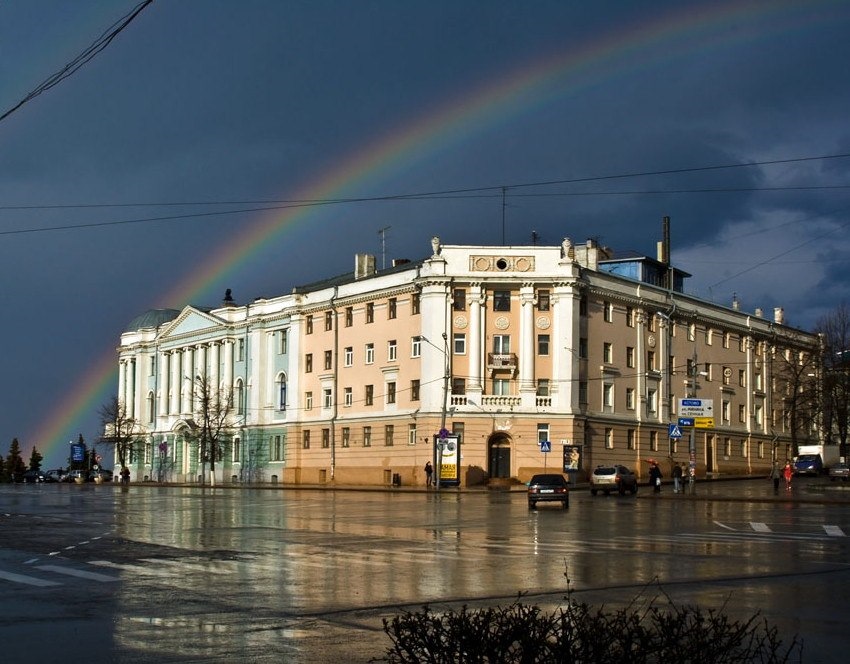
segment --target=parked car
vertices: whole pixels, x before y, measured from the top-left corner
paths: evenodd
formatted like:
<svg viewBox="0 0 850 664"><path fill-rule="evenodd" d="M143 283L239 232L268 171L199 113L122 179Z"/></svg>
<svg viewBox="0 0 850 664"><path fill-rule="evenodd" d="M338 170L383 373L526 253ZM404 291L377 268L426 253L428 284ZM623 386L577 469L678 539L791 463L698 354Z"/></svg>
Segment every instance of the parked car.
<svg viewBox="0 0 850 664"><path fill-rule="evenodd" d="M67 473L62 480L63 482L72 483L85 481L87 477L87 471L85 470L75 469L77 470L72 470Z"/></svg>
<svg viewBox="0 0 850 664"><path fill-rule="evenodd" d="M835 481L839 479L846 482L850 476L850 466L845 463L834 463L829 470L829 476L831 481Z"/></svg>
<svg viewBox="0 0 850 664"><path fill-rule="evenodd" d="M97 481L98 477L102 482L111 482L113 478L113 471L107 469L91 470L88 476L87 481Z"/></svg>
<svg viewBox="0 0 850 664"><path fill-rule="evenodd" d="M61 469L54 469L46 471L45 476L45 482L62 482L66 473Z"/></svg>
<svg viewBox="0 0 850 664"><path fill-rule="evenodd" d="M42 483L46 481L46 476L44 472L40 470L28 470L23 473L23 481L27 483Z"/></svg>
<svg viewBox="0 0 850 664"><path fill-rule="evenodd" d="M638 485L637 476L626 466L616 464L614 465L601 465L596 467L593 471L590 477L590 488L591 494L595 496L601 490L605 495L609 495L612 491L616 491L622 496L627 490L632 494L636 493L638 489Z"/></svg>
<svg viewBox="0 0 850 664"><path fill-rule="evenodd" d="M824 471L823 463L820 454L800 454L795 460L793 466L795 475L818 475Z"/></svg>
<svg viewBox="0 0 850 664"><path fill-rule="evenodd" d="M527 492L529 509L536 509L537 502L560 502L566 510L569 506L569 487L567 479L561 474L540 474L534 475L528 483L528 488Z"/></svg>

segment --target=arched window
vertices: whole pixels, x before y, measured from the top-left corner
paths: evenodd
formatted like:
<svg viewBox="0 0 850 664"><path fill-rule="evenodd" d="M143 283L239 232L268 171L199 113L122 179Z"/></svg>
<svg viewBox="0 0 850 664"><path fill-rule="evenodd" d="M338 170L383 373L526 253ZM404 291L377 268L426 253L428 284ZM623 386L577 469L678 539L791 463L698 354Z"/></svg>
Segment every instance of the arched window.
<svg viewBox="0 0 850 664"><path fill-rule="evenodd" d="M155 401L154 394L152 391L148 393L147 400L148 423L154 423L155 419Z"/></svg>
<svg viewBox="0 0 850 664"><path fill-rule="evenodd" d="M245 411L244 400L244 387L241 379L238 378L234 386L234 403L237 415L244 415Z"/></svg>
<svg viewBox="0 0 850 664"><path fill-rule="evenodd" d="M276 382L278 398L277 409L282 412L285 412L286 408L287 387L286 374L282 372L277 377Z"/></svg>

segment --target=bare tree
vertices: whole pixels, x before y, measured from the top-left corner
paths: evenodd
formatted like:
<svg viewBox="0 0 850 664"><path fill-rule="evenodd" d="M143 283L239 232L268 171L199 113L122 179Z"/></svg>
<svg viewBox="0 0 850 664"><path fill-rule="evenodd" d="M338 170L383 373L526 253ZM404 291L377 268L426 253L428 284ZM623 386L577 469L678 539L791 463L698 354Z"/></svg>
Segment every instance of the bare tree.
<svg viewBox="0 0 850 664"><path fill-rule="evenodd" d="M845 303L841 303L836 309L820 318L815 329L821 334L823 342L823 427L827 443L839 442L841 456L847 456L848 430L850 415L850 307Z"/></svg>
<svg viewBox="0 0 850 664"><path fill-rule="evenodd" d="M817 430L818 418L821 411L819 381L820 372L819 368L820 356L807 346L790 343L784 348L775 347L773 351L773 374L777 381L777 389L785 410L786 425L791 437L792 455L796 456L799 452L799 445L817 438Z"/></svg>
<svg viewBox="0 0 850 664"><path fill-rule="evenodd" d="M189 434L197 442L199 451L199 460L202 465L209 464L211 486L215 486L215 462L221 460L225 441L232 428L230 415L233 409L233 397L230 390L223 390L212 384L208 377L204 375L200 375L195 378L193 387L196 404L197 427Z"/></svg>
<svg viewBox="0 0 850 664"><path fill-rule="evenodd" d="M127 468L127 464L131 459L135 447L143 444L144 433L135 418L129 416L124 403L115 396L101 407L99 413L104 432L101 438L102 443L113 445L116 453L118 462L122 472Z"/></svg>

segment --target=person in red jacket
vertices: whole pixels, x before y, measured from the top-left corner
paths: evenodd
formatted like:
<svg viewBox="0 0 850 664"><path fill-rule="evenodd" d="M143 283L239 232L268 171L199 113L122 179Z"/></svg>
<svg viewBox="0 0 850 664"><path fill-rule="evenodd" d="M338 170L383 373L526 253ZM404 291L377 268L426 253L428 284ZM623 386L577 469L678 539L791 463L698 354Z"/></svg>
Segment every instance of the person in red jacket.
<svg viewBox="0 0 850 664"><path fill-rule="evenodd" d="M793 470L790 462L786 462L785 466L783 470L783 476L785 480L786 488L787 492L791 490L791 482L793 475Z"/></svg>

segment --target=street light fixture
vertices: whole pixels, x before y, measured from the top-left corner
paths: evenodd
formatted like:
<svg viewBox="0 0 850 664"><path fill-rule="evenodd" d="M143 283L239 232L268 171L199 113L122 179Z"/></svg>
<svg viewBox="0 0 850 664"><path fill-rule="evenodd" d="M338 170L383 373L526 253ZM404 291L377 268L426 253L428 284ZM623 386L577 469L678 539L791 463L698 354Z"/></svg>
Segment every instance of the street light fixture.
<svg viewBox="0 0 850 664"><path fill-rule="evenodd" d="M423 341L443 354L444 358L443 387L443 396L441 412L441 423L437 440L436 477L435 484L436 490L440 488L442 465L442 454L445 447L448 442L447 438L449 433L446 427L446 423L448 407L448 398L450 371L447 334L443 331L442 336L444 344L442 349L423 335L416 337L419 341Z"/></svg>

